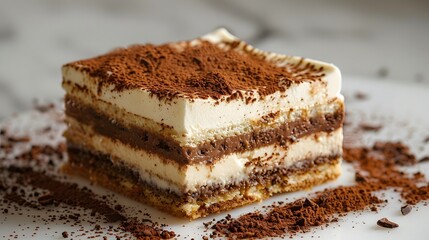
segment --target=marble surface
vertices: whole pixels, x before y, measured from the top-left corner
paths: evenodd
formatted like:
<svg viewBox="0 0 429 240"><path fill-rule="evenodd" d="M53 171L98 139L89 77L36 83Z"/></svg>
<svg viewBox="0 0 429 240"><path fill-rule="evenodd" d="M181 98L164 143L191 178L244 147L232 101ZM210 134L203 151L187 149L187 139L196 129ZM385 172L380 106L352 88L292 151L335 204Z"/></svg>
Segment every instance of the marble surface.
<svg viewBox="0 0 429 240"><path fill-rule="evenodd" d="M401 81L405 84L419 84L429 90L429 1L372 0L350 1L335 0L321 1L296 0L292 1L261 1L255 0L231 1L227 0L213 1L183 0L179 1L95 0L91 1L83 0L68 1L50 0L31 1L23 0L0 0L0 121L13 113L30 109L35 99L50 101L62 98L60 66L65 62L101 54L115 47L148 42L154 43L193 38L208 32L220 26L226 27L235 34L259 48L277 52L313 58L335 63L341 68L346 82L349 76L357 76L380 79L382 81Z"/></svg>

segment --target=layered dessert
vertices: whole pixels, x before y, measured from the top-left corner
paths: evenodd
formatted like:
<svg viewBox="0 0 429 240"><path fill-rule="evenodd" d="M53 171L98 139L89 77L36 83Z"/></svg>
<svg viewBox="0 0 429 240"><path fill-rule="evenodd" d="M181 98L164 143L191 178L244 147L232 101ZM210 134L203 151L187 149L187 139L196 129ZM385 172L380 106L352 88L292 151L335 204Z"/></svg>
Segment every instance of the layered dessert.
<svg viewBox="0 0 429 240"><path fill-rule="evenodd" d="M65 104L68 129L64 134L67 140L69 161L63 168L66 172L83 176L94 182L137 200L151 205L175 215L193 219L265 199L275 194L305 189L339 177L342 151L342 126L344 115L343 97L340 93L341 77L339 70L334 65L308 59L265 52L254 48L230 34L224 28L194 40L158 45L136 45L117 49L102 56L70 63L63 66L63 87L66 91Z"/></svg>

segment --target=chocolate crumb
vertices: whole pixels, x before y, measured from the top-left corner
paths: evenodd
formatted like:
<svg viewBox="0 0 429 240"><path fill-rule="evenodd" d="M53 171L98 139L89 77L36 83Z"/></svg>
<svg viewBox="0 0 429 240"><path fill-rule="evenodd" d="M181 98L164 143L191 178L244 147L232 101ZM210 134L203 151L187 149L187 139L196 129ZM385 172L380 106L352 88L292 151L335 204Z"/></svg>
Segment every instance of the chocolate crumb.
<svg viewBox="0 0 429 240"><path fill-rule="evenodd" d="M363 176L360 172L356 172L355 175L355 181L359 183L366 182L367 182L367 178Z"/></svg>
<svg viewBox="0 0 429 240"><path fill-rule="evenodd" d="M360 129L361 129L365 131L372 131L376 132L380 130L383 126L381 125L376 125L368 123L362 123L359 125Z"/></svg>
<svg viewBox="0 0 429 240"><path fill-rule="evenodd" d="M29 142L30 140L31 139L27 136L15 137L17 136L11 136L7 138L7 141L10 142L14 143L25 142Z"/></svg>
<svg viewBox="0 0 429 240"><path fill-rule="evenodd" d="M43 206L45 206L52 205L54 202L54 198L52 194L46 194L38 198L38 202Z"/></svg>
<svg viewBox="0 0 429 240"><path fill-rule="evenodd" d="M69 235L67 231L63 231L65 232L62 232L62 237L64 238L68 238Z"/></svg>
<svg viewBox="0 0 429 240"><path fill-rule="evenodd" d="M114 209L118 211L122 211L123 207L120 205L118 204L114 206Z"/></svg>
<svg viewBox="0 0 429 240"><path fill-rule="evenodd" d="M412 206L407 204L407 205L401 207L401 211L402 215L406 215L410 213L412 209Z"/></svg>
<svg viewBox="0 0 429 240"><path fill-rule="evenodd" d="M304 202L303 206L306 207L313 207L317 205L316 203L311 200L307 198L304 200Z"/></svg>
<svg viewBox="0 0 429 240"><path fill-rule="evenodd" d="M421 163L425 162L429 162L429 156L425 156L423 157L417 162Z"/></svg>
<svg viewBox="0 0 429 240"><path fill-rule="evenodd" d="M356 92L354 96L356 99L361 100L366 100L368 97L368 95L362 92Z"/></svg>
<svg viewBox="0 0 429 240"><path fill-rule="evenodd" d="M38 111L42 113L49 112L47 111L51 110L55 108L55 105L52 103L48 103L50 104L35 104L34 108Z"/></svg>
<svg viewBox="0 0 429 240"><path fill-rule="evenodd" d="M378 225L385 228L396 228L400 226L396 223L390 221L386 218L383 218L377 221L377 225Z"/></svg>

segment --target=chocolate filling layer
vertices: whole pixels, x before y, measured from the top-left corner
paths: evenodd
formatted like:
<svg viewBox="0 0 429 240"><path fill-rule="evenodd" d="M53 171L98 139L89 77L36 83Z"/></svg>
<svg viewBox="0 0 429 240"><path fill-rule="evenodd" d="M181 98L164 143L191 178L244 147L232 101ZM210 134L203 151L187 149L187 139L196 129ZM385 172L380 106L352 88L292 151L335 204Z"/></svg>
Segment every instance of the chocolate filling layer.
<svg viewBox="0 0 429 240"><path fill-rule="evenodd" d="M124 143L132 147L161 155L182 164L201 162L211 163L225 155L236 152L242 152L269 145L276 143L285 146L295 141L299 138L318 132L331 132L341 127L344 119L344 112L342 108L332 114L328 114L308 119L304 119L287 123L275 128L271 128L257 129L250 133L245 133L240 135L236 135L200 144L196 147L181 147L178 142L153 132L134 126L128 127L117 121L115 121L105 114L98 111L92 107L81 103L72 97L66 95L66 115L92 127L97 133L113 139L117 139Z"/></svg>
<svg viewBox="0 0 429 240"><path fill-rule="evenodd" d="M334 154L330 156L320 156L314 159L308 159L299 161L287 168L278 168L257 173L250 175L248 180L237 183L233 183L226 186L217 184L201 187L195 192L184 192L181 196L172 192L167 193L183 202L191 202L202 201L210 197L226 193L233 190L238 189L248 188L255 185L270 186L277 184L286 185L289 183L285 180L289 175L305 173L312 169L324 164L338 164L341 156ZM139 172L130 168L123 164L115 164L111 161L110 156L99 153L95 153L69 145L68 148L69 160L69 164L75 165L106 174L111 179L117 179L116 182L121 182L121 178L125 178L134 183L138 186L143 188L147 187L158 188L143 181L140 176Z"/></svg>

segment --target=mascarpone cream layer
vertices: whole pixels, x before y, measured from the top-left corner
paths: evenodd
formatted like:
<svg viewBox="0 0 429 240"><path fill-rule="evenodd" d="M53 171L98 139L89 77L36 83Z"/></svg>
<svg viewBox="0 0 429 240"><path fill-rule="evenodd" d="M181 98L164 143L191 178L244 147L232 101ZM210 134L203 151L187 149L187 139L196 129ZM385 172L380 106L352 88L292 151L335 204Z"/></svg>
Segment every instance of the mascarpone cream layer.
<svg viewBox="0 0 429 240"><path fill-rule="evenodd" d="M341 84L341 75L339 69L334 65L310 59L304 59L303 65L308 63L313 64L316 68L323 67L324 76L321 81L313 81L295 82L284 92L276 92L250 104L246 104L243 100L238 99L227 102L210 99L190 99L180 95L170 100L161 100L154 96L146 89L135 89L119 91L115 91L113 85L107 85L98 93L97 84L98 80L89 76L87 73L65 66L62 70L64 80L69 81L79 86L87 88L97 98L134 114L171 127L181 135L186 136L192 136L216 129L223 129L233 125L239 125L245 120L255 120L274 112L285 112L292 108L300 108L304 109L319 103L334 99L343 99L340 94ZM241 42L242 51L250 52L267 56L266 60L281 67L301 61L300 57L282 55L261 51ZM222 47L226 43L239 41L239 39L231 35L224 28L190 42L197 45L201 39L209 41ZM244 96L252 95L259 99L258 91L254 89L253 93L242 91ZM283 80L279 79L279 85ZM180 43L176 43L179 48Z"/></svg>
<svg viewBox="0 0 429 240"><path fill-rule="evenodd" d="M273 112L274 117L254 119L255 120L245 119L238 125L232 125L222 128L210 130L192 135L180 135L173 129L164 126L154 121L128 112L107 102L97 98L96 96L80 89L75 84L68 82L63 82L63 88L66 90L68 95L73 97L77 104L81 104L93 107L97 111L104 114L114 121L118 122L127 127L137 127L161 134L167 138L171 138L178 142L182 146L194 146L209 141L213 141L231 136L245 134L260 128L274 128L289 122L309 119L328 114L333 114L343 108L343 100L341 99L331 102L319 102L315 105L307 106L304 108L291 108L286 112Z"/></svg>
<svg viewBox="0 0 429 240"><path fill-rule="evenodd" d="M223 185L240 182L247 179L251 173L263 172L275 168L286 168L300 160L309 159L313 159L319 156L329 156L342 153L342 141L343 137L341 128L331 133L320 132L299 139L294 143L285 148L277 145L272 145L249 151L227 155L213 164L207 165L203 163L179 166L176 162L161 158L156 154L149 153L143 150L131 148L119 141L96 134L91 128L80 123L73 119L67 118L70 127L65 134L66 138L75 143L81 144L86 147L110 155L113 161L119 164L123 164L140 173L143 180L152 184L162 189L170 190L180 194L184 192L197 191L201 186L218 185Z"/></svg>

